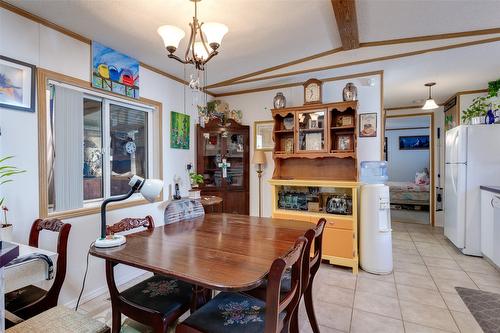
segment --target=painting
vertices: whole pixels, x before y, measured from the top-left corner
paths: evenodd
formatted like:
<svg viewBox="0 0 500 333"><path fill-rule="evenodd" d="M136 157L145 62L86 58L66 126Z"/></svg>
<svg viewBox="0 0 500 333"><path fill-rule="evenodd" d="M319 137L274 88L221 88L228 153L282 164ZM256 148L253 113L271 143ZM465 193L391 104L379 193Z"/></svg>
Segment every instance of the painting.
<svg viewBox="0 0 500 333"><path fill-rule="evenodd" d="M96 88L112 92L132 98L139 99L139 63L136 59L110 48L95 41L92 41L92 86Z"/></svg>
<svg viewBox="0 0 500 333"><path fill-rule="evenodd" d="M429 148L429 135L421 135L417 136L400 136L399 139L399 149L402 150L428 150Z"/></svg>
<svg viewBox="0 0 500 333"><path fill-rule="evenodd" d="M274 144L272 136L273 133L274 123L273 121L255 121L254 124L254 150L272 151L274 147Z"/></svg>
<svg viewBox="0 0 500 333"><path fill-rule="evenodd" d="M35 75L36 67L30 64L6 57L0 55L0 107L23 111L34 112L35 110Z"/></svg>
<svg viewBox="0 0 500 333"><path fill-rule="evenodd" d="M180 149L189 149L190 145L190 116L185 114L172 111L171 114L171 123L170 146L171 148Z"/></svg>
<svg viewBox="0 0 500 333"><path fill-rule="evenodd" d="M376 137L377 135L377 113L366 113L364 114L360 114L359 117L359 137Z"/></svg>

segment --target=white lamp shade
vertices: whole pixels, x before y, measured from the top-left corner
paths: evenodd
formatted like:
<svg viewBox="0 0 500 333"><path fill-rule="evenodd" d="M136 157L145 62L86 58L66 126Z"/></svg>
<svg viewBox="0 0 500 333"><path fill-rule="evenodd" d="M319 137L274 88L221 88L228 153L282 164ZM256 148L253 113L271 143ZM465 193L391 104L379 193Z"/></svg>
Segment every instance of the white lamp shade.
<svg viewBox="0 0 500 333"><path fill-rule="evenodd" d="M209 23L204 23L201 27L201 29L205 35L208 43L209 45L213 43L220 45L224 36L228 31L228 27L225 25L220 23L212 22L207 22Z"/></svg>
<svg viewBox="0 0 500 333"><path fill-rule="evenodd" d="M195 42L194 45L194 51L195 57L202 60L206 60L208 58L208 54L207 51L203 45L203 43L201 42Z"/></svg>
<svg viewBox="0 0 500 333"><path fill-rule="evenodd" d="M165 26L160 26L157 30L158 34L162 37L165 47L173 47L176 49L178 48L180 41L184 38L185 34L185 32L181 29L175 26L169 25L163 25Z"/></svg>
<svg viewBox="0 0 500 333"><path fill-rule="evenodd" d="M430 99L427 99L423 107L421 108L424 110L430 110L435 109L439 107L432 98L428 98Z"/></svg>
<svg viewBox="0 0 500 333"><path fill-rule="evenodd" d="M147 179L144 183L140 190L140 192L143 196L144 198L150 202L154 202L156 198L161 192L163 188L163 181L158 179Z"/></svg>

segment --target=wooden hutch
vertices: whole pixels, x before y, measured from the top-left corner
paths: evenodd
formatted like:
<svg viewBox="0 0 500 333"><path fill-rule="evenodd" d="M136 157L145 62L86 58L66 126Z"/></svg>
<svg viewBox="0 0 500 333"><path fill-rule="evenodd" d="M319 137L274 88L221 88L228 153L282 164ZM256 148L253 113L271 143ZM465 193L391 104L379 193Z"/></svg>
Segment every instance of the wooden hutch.
<svg viewBox="0 0 500 333"><path fill-rule="evenodd" d="M273 189L273 209L272 216L276 218L292 219L310 222L315 225L323 216L327 221L323 242L323 258L333 264L352 267L354 273L358 272L358 251L357 247L358 211L357 128L357 101L323 104L310 104L299 107L294 107L271 110L274 121L273 139L275 144L273 155L275 165L273 179L269 181Z"/></svg>

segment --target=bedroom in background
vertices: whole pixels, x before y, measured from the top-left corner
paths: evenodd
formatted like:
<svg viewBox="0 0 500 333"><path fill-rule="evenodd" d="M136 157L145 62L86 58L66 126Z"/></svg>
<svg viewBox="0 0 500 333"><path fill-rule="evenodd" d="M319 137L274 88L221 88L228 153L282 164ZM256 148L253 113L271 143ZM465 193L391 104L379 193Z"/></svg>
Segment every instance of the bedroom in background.
<svg viewBox="0 0 500 333"><path fill-rule="evenodd" d="M411 223L432 224L432 201L434 185L433 180L433 160L429 157L433 156L432 115L392 115L386 117L385 132L385 153L388 166L391 208L391 216L393 221Z"/></svg>

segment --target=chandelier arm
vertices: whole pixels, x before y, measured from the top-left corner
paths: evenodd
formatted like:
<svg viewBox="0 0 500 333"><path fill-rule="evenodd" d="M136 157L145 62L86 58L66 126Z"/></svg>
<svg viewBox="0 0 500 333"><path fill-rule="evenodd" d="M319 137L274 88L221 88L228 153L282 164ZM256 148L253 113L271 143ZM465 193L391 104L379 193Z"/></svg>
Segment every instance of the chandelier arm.
<svg viewBox="0 0 500 333"><path fill-rule="evenodd" d="M187 64L192 62L183 60L177 56L173 54L169 54L168 57L172 59L174 59L184 64Z"/></svg>
<svg viewBox="0 0 500 333"><path fill-rule="evenodd" d="M204 64L205 64L215 56L219 53L218 52L214 50L203 63Z"/></svg>
<svg viewBox="0 0 500 333"><path fill-rule="evenodd" d="M190 37L186 51L185 56L186 61L189 61L189 52L193 50L194 48L193 37L194 39L195 34L193 30L193 25L196 19L197 18L193 18L193 23L189 23L190 29L191 27L191 32ZM191 59L194 59L194 55L193 53L193 58Z"/></svg>
<svg viewBox="0 0 500 333"><path fill-rule="evenodd" d="M203 30L202 32L201 28L203 24L203 22L199 25L200 37L201 41L204 48L207 53L207 55L210 55L213 50L212 51L208 51L210 50L208 49L203 35Z"/></svg>

